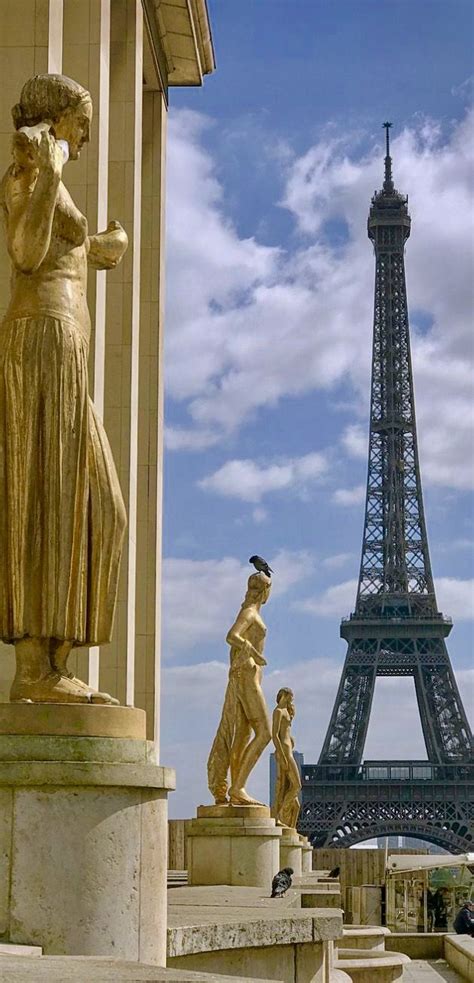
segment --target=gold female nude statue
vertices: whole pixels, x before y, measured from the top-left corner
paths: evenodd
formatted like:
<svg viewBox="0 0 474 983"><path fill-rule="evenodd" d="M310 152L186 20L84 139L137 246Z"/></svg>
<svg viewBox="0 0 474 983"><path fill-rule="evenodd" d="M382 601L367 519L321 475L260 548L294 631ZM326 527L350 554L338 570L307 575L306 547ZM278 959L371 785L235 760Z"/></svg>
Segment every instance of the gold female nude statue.
<svg viewBox="0 0 474 983"><path fill-rule="evenodd" d="M277 770L275 797L272 812L278 823L295 829L300 809L299 794L301 787L301 780L299 770L293 753L294 747L294 741L290 732L293 719L295 715L295 709L292 690L288 688L281 688L278 692L276 698L276 706L273 712L272 725L272 736L275 748L275 755Z"/></svg>
<svg viewBox="0 0 474 983"><path fill-rule="evenodd" d="M230 647L230 671L221 718L208 760L208 784L217 805L228 804L229 800L232 805L261 805L251 798L245 790L246 781L271 737L269 714L261 686L262 668L267 664L263 655L266 627L260 615L260 608L268 599L271 587L271 578L262 572L249 576L247 591L236 621L228 632L226 640ZM231 778L230 789L228 782L229 767Z"/></svg>
<svg viewBox="0 0 474 983"><path fill-rule="evenodd" d="M90 334L90 319L86 301L87 266L105 270L117 266L127 247L127 236L118 222L110 223L107 231L89 236L87 221L76 206L61 179L65 160L78 160L83 144L88 141L93 110L90 95L82 86L63 75L38 75L27 82L12 113L16 132L13 139L13 161L2 180L0 195L12 268L11 299L0 330L0 639L15 646L16 672L10 695L11 701L117 703L111 696L93 690L67 670L67 659L74 646L99 645L110 640L116 600L120 558L126 522L125 508L107 437L88 394L87 360Z"/></svg>

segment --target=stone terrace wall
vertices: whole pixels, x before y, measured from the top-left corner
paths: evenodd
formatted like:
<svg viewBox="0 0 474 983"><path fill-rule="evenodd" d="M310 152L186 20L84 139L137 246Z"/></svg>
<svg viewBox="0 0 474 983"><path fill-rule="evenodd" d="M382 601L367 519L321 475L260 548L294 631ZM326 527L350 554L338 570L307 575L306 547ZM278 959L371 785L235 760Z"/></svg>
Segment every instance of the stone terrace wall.
<svg viewBox="0 0 474 983"><path fill-rule="evenodd" d="M187 869L186 843L185 826L186 820L169 820L168 825L168 870L183 870Z"/></svg>

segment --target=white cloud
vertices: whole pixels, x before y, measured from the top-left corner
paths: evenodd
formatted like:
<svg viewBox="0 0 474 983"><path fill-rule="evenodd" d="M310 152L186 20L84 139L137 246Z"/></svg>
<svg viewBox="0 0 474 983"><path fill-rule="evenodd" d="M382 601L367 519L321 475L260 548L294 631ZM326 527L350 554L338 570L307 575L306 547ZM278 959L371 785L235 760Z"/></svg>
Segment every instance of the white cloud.
<svg viewBox="0 0 474 983"><path fill-rule="evenodd" d="M298 551L284 550L280 550L275 556L270 559L270 565L274 571L274 585L272 591L273 597L278 597L286 593L294 586L309 577L314 568L314 558L309 552L304 550Z"/></svg>
<svg viewBox="0 0 474 983"><path fill-rule="evenodd" d="M354 608L357 591L358 582L355 578L336 585L331 586L318 596L300 601L294 602L294 606L297 610L320 616L336 617L340 618L348 615Z"/></svg>
<svg viewBox="0 0 474 983"><path fill-rule="evenodd" d="M251 570L231 556L218 560L201 560L166 558L163 565L163 617L164 651L169 658L178 650L191 649L198 645L221 637L225 649L225 635L241 602L245 581Z"/></svg>
<svg viewBox="0 0 474 983"><path fill-rule="evenodd" d="M233 557L225 557L218 560L202 560L166 558L163 565L163 650L169 660L179 651L190 651L208 642L222 639L222 651L228 653L224 638L238 611L244 595L248 578L255 570L248 564L243 564ZM290 590L294 585L308 576L313 568L313 560L306 551L281 551L267 559L274 571L272 599L277 598Z"/></svg>
<svg viewBox="0 0 474 983"><path fill-rule="evenodd" d="M335 490L333 494L333 501L337 504L343 506L349 506L358 505L363 502L365 498L366 488L364 485L359 485L349 489L340 488Z"/></svg>
<svg viewBox="0 0 474 983"><path fill-rule="evenodd" d="M462 620L474 620L474 579L465 580L449 577L437 577L435 583L435 587L438 603L440 608L446 616L450 616L457 621Z"/></svg>
<svg viewBox="0 0 474 983"><path fill-rule="evenodd" d="M165 443L167 450L184 450L197 451L206 449L216 444L219 440L219 435L215 432L190 428L167 426L165 429Z"/></svg>
<svg viewBox="0 0 474 983"><path fill-rule="evenodd" d="M284 203L302 232L314 241L301 243L290 255L240 236L227 218L223 195L210 154L203 147L207 122L195 113L171 113L169 156L167 380L169 396L186 404L190 421L183 434L171 435L171 447L192 447L193 440L186 431L197 431L196 442L202 447L237 429L262 407L273 408L283 396L297 396L317 389L326 390L348 377L358 394L362 428L350 427L341 438L349 455L366 456L374 268L365 228L370 195L381 184L383 152L379 143L363 156L348 156L348 137L322 138L300 158L281 160L288 177ZM472 114L445 134L435 121L416 122L392 141L396 186L409 193L413 228L406 255L409 300L412 313L414 365L422 467L425 481L461 489L472 486L473 385L471 320L472 316L472 194L470 188ZM336 217L348 230L347 243L332 248L326 236L326 222ZM420 310L431 326L423 329Z"/></svg>
<svg viewBox="0 0 474 983"><path fill-rule="evenodd" d="M364 428L359 424L352 424L345 428L341 438L341 442L348 454L355 458L367 460L368 450L368 427Z"/></svg>
<svg viewBox="0 0 474 983"><path fill-rule="evenodd" d="M350 562L354 560L354 553L340 553L331 556L325 557L322 561L322 566L328 569L338 569L346 565Z"/></svg>
<svg viewBox="0 0 474 983"><path fill-rule="evenodd" d="M272 464L262 465L252 460L230 460L214 473L197 482L202 489L230 497L238 498L250 502L260 502L264 495L272 492L292 489L303 494L310 486L319 481L327 473L328 463L324 454L314 452L305 456L293 459L283 459Z"/></svg>
<svg viewBox="0 0 474 983"><path fill-rule="evenodd" d="M256 524L260 524L264 522L268 519L268 512L264 508L260 507L253 508L252 516L253 520Z"/></svg>

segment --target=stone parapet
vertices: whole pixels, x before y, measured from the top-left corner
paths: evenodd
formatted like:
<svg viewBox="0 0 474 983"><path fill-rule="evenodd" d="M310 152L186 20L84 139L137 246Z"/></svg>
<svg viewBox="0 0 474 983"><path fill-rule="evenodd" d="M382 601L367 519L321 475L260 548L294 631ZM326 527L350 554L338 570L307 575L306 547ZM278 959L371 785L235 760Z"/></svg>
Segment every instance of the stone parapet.
<svg viewBox="0 0 474 983"><path fill-rule="evenodd" d="M301 892L301 904L302 908L341 908L341 896L340 892L323 890L324 891L312 890L307 890L303 889Z"/></svg>
<svg viewBox="0 0 474 983"><path fill-rule="evenodd" d="M445 935L444 946L444 953L446 961L467 981L470 983L474 980L474 938L467 936L450 935Z"/></svg>
<svg viewBox="0 0 474 983"><path fill-rule="evenodd" d="M329 948L332 940L339 938L342 932L342 912L333 910L304 912L289 906L295 899L271 899L256 888L223 887L184 888L170 892L168 914L168 965L213 973L216 981L226 972L250 976L253 980L269 979L286 983L333 983L329 962Z"/></svg>
<svg viewBox="0 0 474 983"><path fill-rule="evenodd" d="M394 932L385 937L385 950L392 952L401 952L406 954L412 959L432 959L443 958L444 954L444 941L446 934L445 932L437 933L433 932L425 933L420 932L408 933L402 933Z"/></svg>

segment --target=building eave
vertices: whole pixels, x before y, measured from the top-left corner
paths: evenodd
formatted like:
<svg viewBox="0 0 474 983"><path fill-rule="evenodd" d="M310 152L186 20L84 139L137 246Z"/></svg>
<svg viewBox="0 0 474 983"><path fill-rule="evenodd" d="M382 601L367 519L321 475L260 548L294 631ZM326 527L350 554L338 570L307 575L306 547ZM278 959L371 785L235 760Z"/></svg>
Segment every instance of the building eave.
<svg viewBox="0 0 474 983"><path fill-rule="evenodd" d="M215 61L210 24L206 0L153 0L147 6L152 8L157 35L166 62L167 86L198 86L202 84L204 76L213 72L215 68Z"/></svg>

